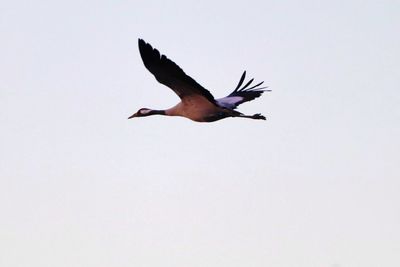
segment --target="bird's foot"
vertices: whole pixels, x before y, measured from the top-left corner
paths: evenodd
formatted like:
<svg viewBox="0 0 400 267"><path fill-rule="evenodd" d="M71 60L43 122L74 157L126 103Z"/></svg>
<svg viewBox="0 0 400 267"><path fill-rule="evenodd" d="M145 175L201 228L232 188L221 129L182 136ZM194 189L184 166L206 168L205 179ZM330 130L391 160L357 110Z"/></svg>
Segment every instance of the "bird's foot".
<svg viewBox="0 0 400 267"><path fill-rule="evenodd" d="M257 119L266 120L266 117L262 115L259 113L255 114L251 117L254 119Z"/></svg>

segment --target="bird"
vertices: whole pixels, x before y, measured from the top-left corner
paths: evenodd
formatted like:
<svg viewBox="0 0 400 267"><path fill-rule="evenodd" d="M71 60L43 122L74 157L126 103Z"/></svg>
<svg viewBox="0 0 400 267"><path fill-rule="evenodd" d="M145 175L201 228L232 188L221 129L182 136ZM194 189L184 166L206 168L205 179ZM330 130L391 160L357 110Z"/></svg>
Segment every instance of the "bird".
<svg viewBox="0 0 400 267"><path fill-rule="evenodd" d="M173 90L181 100L178 104L168 109L163 110L146 108L141 108L135 113L127 118L145 117L153 115L178 116L184 117L196 122L212 122L231 117L240 118L246 118L260 120L266 120L265 116L259 113L252 115L246 115L236 110L239 105L259 97L265 92L270 90L265 89L269 87L260 87L264 82L260 82L253 86L249 87L255 79L251 79L243 86L246 75L246 71L244 71L236 87L228 96L217 99L206 89L185 73L177 64L154 48L150 44L139 38L138 43L139 51L144 65L149 72L153 74L157 81Z"/></svg>

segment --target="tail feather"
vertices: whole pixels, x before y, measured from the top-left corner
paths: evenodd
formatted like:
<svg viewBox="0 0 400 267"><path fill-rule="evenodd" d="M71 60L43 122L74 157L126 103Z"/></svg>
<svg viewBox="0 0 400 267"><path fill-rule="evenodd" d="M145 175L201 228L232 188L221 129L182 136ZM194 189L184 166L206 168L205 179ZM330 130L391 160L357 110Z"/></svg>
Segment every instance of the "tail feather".
<svg viewBox="0 0 400 267"><path fill-rule="evenodd" d="M237 91L240 87L242 84L244 80L246 75L246 71L244 71L241 77L237 86L234 91Z"/></svg>
<svg viewBox="0 0 400 267"><path fill-rule="evenodd" d="M225 98L217 99L217 101L221 106L233 109L236 109L239 104L253 100L258 97L259 97L266 91L272 91L270 90L264 90L269 87L258 87L263 84L263 81L247 89L255 79L251 79L242 87L241 87L245 79L246 75L246 71L244 71L235 90L226 97Z"/></svg>
<svg viewBox="0 0 400 267"><path fill-rule="evenodd" d="M243 86L239 91L243 91L255 80L253 79L249 80L246 84L246 85Z"/></svg>

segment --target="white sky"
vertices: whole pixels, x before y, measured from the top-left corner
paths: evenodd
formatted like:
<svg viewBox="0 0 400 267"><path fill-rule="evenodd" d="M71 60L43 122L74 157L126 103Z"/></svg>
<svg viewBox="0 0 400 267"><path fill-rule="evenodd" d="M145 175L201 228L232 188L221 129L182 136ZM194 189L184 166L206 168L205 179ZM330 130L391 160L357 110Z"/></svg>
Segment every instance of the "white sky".
<svg viewBox="0 0 400 267"><path fill-rule="evenodd" d="M400 107L400 3L396 1L233 1L33 1L7 0L2 2L0 12L0 266L14 267L167 266L196 266L353 267L400 266ZM267 121L228 119L209 124L196 123L182 118L153 117L131 120L126 118L141 107L167 108L179 101L173 92L156 81L143 65L137 49L137 38L143 38L168 56L217 97L224 97L235 87L243 70L258 81L264 80L273 92L241 107L241 111L251 114L260 112L267 116Z"/></svg>

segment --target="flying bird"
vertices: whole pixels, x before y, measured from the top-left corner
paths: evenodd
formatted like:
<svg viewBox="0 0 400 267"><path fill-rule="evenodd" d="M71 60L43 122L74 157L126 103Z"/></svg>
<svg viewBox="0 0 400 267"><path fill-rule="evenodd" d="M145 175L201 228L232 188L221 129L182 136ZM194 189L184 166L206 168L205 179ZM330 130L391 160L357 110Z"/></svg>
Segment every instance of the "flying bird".
<svg viewBox="0 0 400 267"><path fill-rule="evenodd" d="M216 100L211 93L189 76L175 63L143 40L139 38L138 44L141 57L145 66L155 77L157 81L173 90L181 100L180 102L171 108L164 110L159 110L146 108L142 108L128 118L143 117L154 115L179 116L187 118L197 122L211 122L230 117L245 118L265 120L264 116L258 113L253 115L246 115L236 110L235 109L241 104L261 96L263 92L271 90L263 90L268 87L260 87L263 83L263 81L253 86L249 87L254 79L249 80L244 86L242 86L246 76L246 71L244 71L237 86L228 96Z"/></svg>

